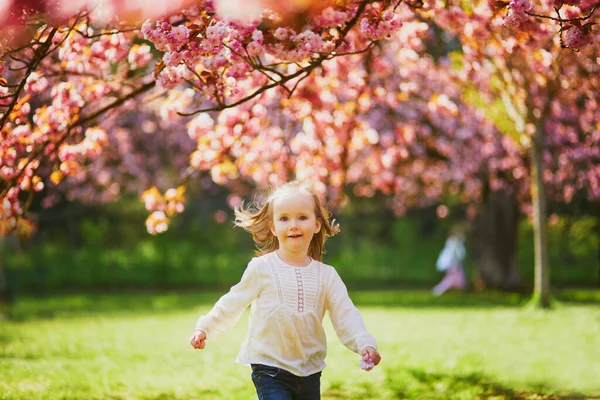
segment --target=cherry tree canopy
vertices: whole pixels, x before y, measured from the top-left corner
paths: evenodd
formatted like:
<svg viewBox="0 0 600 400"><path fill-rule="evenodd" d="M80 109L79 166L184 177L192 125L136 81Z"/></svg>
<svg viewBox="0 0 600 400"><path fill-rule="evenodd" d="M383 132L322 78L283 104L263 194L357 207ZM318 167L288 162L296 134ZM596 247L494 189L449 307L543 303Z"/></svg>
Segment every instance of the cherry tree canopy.
<svg viewBox="0 0 600 400"><path fill-rule="evenodd" d="M593 170L595 153L584 153L569 137L585 135L584 144L598 143L597 108L597 35L593 22L599 1L552 1L536 5L526 0L465 5L416 1L291 1L283 5L276 1L175 1L166 6L144 1L4 1L0 2L3 34L0 50L0 153L1 235L16 231L26 237L35 227L25 214L35 193L48 195L66 185L73 197L94 197L83 189L91 181L104 188L106 196L119 194L117 168L108 173L112 158L133 177L148 177L157 160L142 166L130 144L133 137L175 146L189 161L189 169L182 161L172 162L183 182L192 170L207 170L216 183L235 185L239 177L259 185L280 183L294 175L326 184L332 197L344 202L343 184L354 183L358 195L368 195L377 190L394 196L394 208L398 211L427 199L439 199L446 188L472 200L480 189L482 165L496 178L496 171L510 171L515 179L528 179L518 147L499 136L484 114L462 103L458 81L450 79L451 66L419 55L424 54L423 39L438 25L457 36L462 44L463 81L494 91L488 65L495 65L510 91L538 93L554 67L580 80L576 87L589 94L582 98L563 84L544 113L546 123L565 134L552 143L573 143L572 150L559 150L548 158L549 164L564 166L566 172L549 174L547 181L565 184L558 175L597 196L598 175L579 176L574 162L584 162ZM151 214L147 222L149 232L166 230L168 217L183 210L184 186L163 179L165 187L148 189L142 196ZM506 75L522 62L534 69L532 76ZM536 112L535 99L531 105L513 95L512 105ZM564 59L545 49L549 42L558 47ZM167 129L176 138L157 140ZM586 114L586 120L573 119L577 113Z"/></svg>

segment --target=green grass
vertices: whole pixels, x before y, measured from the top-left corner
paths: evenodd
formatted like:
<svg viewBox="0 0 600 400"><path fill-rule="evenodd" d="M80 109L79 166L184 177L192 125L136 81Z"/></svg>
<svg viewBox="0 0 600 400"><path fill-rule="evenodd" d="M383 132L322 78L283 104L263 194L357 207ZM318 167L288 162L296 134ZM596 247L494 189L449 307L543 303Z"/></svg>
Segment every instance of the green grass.
<svg viewBox="0 0 600 400"><path fill-rule="evenodd" d="M352 295L372 333L378 338L383 361L373 372L360 371L358 357L340 345L326 317L329 345L328 366L322 375L323 399L554 399L592 398L600 393L600 291L574 291L557 293L561 306L551 311L533 311L522 308L527 299L521 295L494 293L451 293L440 298L432 298L427 291L387 291L383 292L357 292ZM0 399L251 399L255 396L248 369L233 363L246 328L245 318L233 329L209 342L206 351L193 351L187 342L198 315L208 309L221 293L195 294L75 295L23 299L10 310L10 319L0 322Z"/></svg>

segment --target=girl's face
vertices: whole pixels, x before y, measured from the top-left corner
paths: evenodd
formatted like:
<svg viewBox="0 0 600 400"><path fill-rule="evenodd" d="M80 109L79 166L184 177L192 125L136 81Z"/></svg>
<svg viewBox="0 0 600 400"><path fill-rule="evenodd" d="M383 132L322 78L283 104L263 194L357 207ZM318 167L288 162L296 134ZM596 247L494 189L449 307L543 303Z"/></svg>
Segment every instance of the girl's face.
<svg viewBox="0 0 600 400"><path fill-rule="evenodd" d="M315 207L313 198L308 192L300 190L286 191L276 196L272 203L273 211L273 217L269 225L272 232L278 239L279 247L279 255L287 260L301 262L305 261L312 238L321 228L321 221L317 219L314 211Z"/></svg>

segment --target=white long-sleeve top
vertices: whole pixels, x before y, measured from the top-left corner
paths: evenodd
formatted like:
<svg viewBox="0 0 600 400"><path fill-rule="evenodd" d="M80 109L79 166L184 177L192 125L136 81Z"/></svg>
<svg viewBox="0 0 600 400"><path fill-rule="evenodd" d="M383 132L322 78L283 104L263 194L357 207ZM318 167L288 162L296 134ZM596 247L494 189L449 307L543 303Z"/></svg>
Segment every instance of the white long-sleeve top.
<svg viewBox="0 0 600 400"><path fill-rule="evenodd" d="M466 250L462 239L458 237L454 236L450 236L446 241L445 245L438 258L436 262L436 266L439 271L443 271L447 270L452 267L460 266L462 263L466 255Z"/></svg>
<svg viewBox="0 0 600 400"><path fill-rule="evenodd" d="M333 326L341 342L352 351L361 354L365 347L377 348L377 341L367 330L359 312L350 299L345 285L335 269L314 259L307 266L299 267L286 264L275 252L251 259L239 283L232 287L228 293L222 296L208 313L200 317L195 329L204 331L208 339L235 325L247 307L251 304L248 332L235 361L240 364L263 364L282 368L298 376L308 376L324 369L327 350L326 336L322 323L325 312L328 311Z"/></svg>

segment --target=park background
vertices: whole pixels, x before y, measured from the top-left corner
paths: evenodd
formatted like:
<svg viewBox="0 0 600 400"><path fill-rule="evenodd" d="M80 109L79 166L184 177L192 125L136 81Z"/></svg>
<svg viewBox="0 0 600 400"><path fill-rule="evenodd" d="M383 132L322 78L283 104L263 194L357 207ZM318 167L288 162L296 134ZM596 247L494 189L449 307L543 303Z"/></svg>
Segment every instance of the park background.
<svg viewBox="0 0 600 400"><path fill-rule="evenodd" d="M39 294L86 290L97 291L180 289L227 289L237 281L255 250L250 235L233 225L233 212L227 205L227 192L215 186L211 193L199 192L191 195L185 211L164 234L153 236L146 233L143 228L147 213L138 198L131 198L103 206L87 206L83 204L66 202L40 214L40 230L26 245L14 247L6 245L3 261L10 281L9 290L26 294ZM334 217L341 225L343 233L327 242L326 262L337 267L346 283L351 289L430 288L443 277L434 265L453 226L468 226L463 206L453 209L448 217L439 219L436 206L413 210L404 216L396 218L386 205L386 198L371 198L354 198L347 207L335 210ZM556 288L582 288L597 289L600 285L600 223L597 215L581 215L575 211L571 214L555 215L549 227L549 251L552 282ZM510 290L530 293L533 286L533 235L530 220L520 216L518 223L516 257L520 282ZM479 277L472 232L466 237L467 255L465 265L471 289L483 289L485 285Z"/></svg>
<svg viewBox="0 0 600 400"><path fill-rule="evenodd" d="M147 214L138 198L98 207L69 203L41 215L40 229L29 243L16 252L4 251L3 260L11 291L7 319L0 324L2 343L0 399L91 399L251 399L254 391L246 368L232 364L246 330L246 313L235 328L208 342L208 348L200 353L190 348L188 338L196 321L240 276L254 251L250 235L232 225L232 212L223 206L225 193L217 188L212 196L192 197L186 210L163 235L150 236L141 229ZM376 199L357 199L334 216L341 224L342 232L329 240L324 261L336 266L371 331L377 336L384 362L369 374L359 369L359 358L340 344L326 316L329 350L323 381L324 399L538 399L582 399L598 397L600 302L598 248L594 216L563 217L550 227L553 309L544 311L528 307L533 279L532 231L527 218L522 218L519 225L518 265L523 284L506 292L477 284L477 267L469 253L465 264L469 285L464 292L451 291L438 298L430 290L443 276L434 266L450 228L463 221L460 206L445 219L439 219L434 206L394 218ZM467 250L472 250L471 237L467 235Z"/></svg>
<svg viewBox="0 0 600 400"><path fill-rule="evenodd" d="M276 185L297 176L314 181L331 206L343 232L328 241L324 261L336 266L371 332L378 338L383 361L372 373L360 370L358 357L340 345L327 318L329 353L322 383L323 399L600 399L600 110L600 40L596 26L598 0L482 2L298 1L249 0L236 9L229 1L190 0L175 4L191 8L164 18L159 15L173 4L143 8L153 20L128 20L142 13L133 2L111 1L114 8L60 9L71 2L0 0L0 27L0 399L254 399L249 370L233 363L246 329L246 314L234 329L209 340L206 351L193 351L188 340L196 320L240 277L254 252L250 235L232 225L233 207L269 184ZM443 276L434 266L449 232L458 225L466 230L468 288L435 297L430 290ZM251 7L271 7L263 21L232 22L229 18L244 18ZM98 28L114 22L116 30Z"/></svg>

